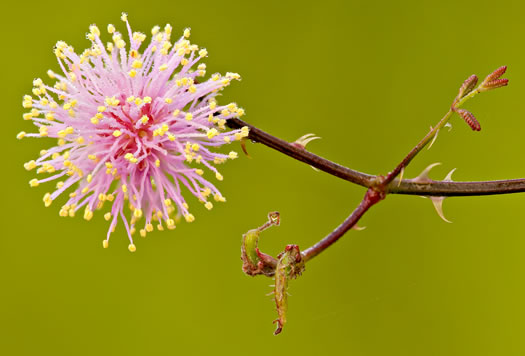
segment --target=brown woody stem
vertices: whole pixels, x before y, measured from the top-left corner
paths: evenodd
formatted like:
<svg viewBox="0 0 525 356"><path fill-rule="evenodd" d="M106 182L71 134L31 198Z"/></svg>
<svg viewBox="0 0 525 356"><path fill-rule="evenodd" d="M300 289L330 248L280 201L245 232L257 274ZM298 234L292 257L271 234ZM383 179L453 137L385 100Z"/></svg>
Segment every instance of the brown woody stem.
<svg viewBox="0 0 525 356"><path fill-rule="evenodd" d="M431 196L469 196L492 195L525 192L525 179L500 180L496 181L454 182L446 181L433 181L429 183L416 183L409 179L404 179L400 182L394 179L386 188L386 193L397 194ZM333 162L295 146L288 142L273 136L241 120L233 118L228 120L228 127L235 129L245 126L250 127L249 140L263 144L293 158L317 168L329 174L351 182L368 188L376 185L381 177L356 171Z"/></svg>

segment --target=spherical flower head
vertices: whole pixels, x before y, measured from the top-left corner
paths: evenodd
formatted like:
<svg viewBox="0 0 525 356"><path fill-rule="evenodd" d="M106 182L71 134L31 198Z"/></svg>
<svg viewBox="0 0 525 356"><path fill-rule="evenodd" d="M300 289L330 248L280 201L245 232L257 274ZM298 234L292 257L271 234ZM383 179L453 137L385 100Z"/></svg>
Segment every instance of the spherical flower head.
<svg viewBox="0 0 525 356"><path fill-rule="evenodd" d="M102 246L107 247L111 233L115 230L118 220L122 220L130 240L129 251L136 251L132 236L138 230L141 237L154 230L154 224L159 230L175 228L175 223L182 215L188 223L195 220L183 195L183 190L192 193L208 210L214 206L210 200L225 201L218 189L204 177L211 175L218 180L224 179L215 166L238 156L235 151L225 154L214 152L216 148L248 136L248 129L228 131L225 126L227 119L243 115L244 111L234 104L218 105L216 97L231 81L240 79L238 74L228 73L224 76L215 74L205 81L206 65L199 63L208 52L189 42L190 30L186 28L181 37L171 43L172 28L168 23L162 32L158 25L153 28L151 41L143 47L147 35L132 31L125 14L121 16L127 28L128 43L112 24L106 28L113 40L104 46L98 26L92 25L87 37L93 45L79 55L66 43L59 41L54 48L63 76L48 70L48 75L57 82L52 86L47 85L40 79L34 79L33 95L24 95L23 106L31 111L24 114L24 119L31 120L38 129L37 133L19 133L17 137L48 137L58 139L57 145L41 152L40 157L25 164L27 170L35 169L38 174L50 173L49 177L31 180L29 185L34 186L57 179L56 190L43 196L47 207L62 193L69 191L69 200L60 210L60 216L74 216L81 208L85 219L90 220L96 210L104 210L104 218L110 222L109 230Z"/></svg>

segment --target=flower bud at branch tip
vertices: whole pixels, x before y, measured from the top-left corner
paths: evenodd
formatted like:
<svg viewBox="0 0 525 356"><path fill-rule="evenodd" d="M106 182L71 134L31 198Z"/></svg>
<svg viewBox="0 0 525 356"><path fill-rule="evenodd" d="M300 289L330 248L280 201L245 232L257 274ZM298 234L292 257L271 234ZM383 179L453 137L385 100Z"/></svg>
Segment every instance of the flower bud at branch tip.
<svg viewBox="0 0 525 356"><path fill-rule="evenodd" d="M472 113L466 110L462 109L457 109L456 111L465 121L471 128L472 130L476 131L480 131L481 127L479 123Z"/></svg>
<svg viewBox="0 0 525 356"><path fill-rule="evenodd" d="M457 99L461 99L462 98L471 92L475 87L478 81L478 77L475 75L471 75L470 77L466 79L460 88L458 94Z"/></svg>
<svg viewBox="0 0 525 356"><path fill-rule="evenodd" d="M487 76L481 84L480 87L480 91L485 91L489 90L494 89L508 85L508 79L500 77L505 73L507 69L507 66L502 66L497 69Z"/></svg>

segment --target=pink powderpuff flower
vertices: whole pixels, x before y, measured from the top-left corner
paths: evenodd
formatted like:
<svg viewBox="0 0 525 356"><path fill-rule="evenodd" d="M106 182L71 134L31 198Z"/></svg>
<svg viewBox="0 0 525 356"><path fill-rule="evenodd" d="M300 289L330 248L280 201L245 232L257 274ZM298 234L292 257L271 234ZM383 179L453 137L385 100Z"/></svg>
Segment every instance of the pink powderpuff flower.
<svg viewBox="0 0 525 356"><path fill-rule="evenodd" d="M173 28L168 23L162 32L157 25L152 30L152 39L143 51L139 50L146 38L145 34L132 31L124 13L121 18L126 24L129 40L128 44L112 24L106 28L113 41L103 45L97 25L92 25L87 36L93 45L78 56L66 43L59 41L54 50L63 75L48 71L49 78L57 80L54 86L48 86L40 79L34 79L33 96L24 96L23 107L31 110L22 117L33 122L39 133L19 133L17 137L49 137L58 139L58 145L40 152L40 157L24 164L27 171L36 168L37 173L51 173L50 177L30 180L30 186L59 179L54 192L45 194L44 201L46 207L69 188L73 188L68 201L60 208L60 216L74 216L79 209L84 209L84 218L90 221L95 210L107 208L104 218L111 222L103 247L107 247L111 233L115 230L119 217L123 222L130 240L129 251L136 251L132 238L138 228L141 237L154 230L154 222L159 230L175 228L175 222L182 215L188 223L194 220L182 192L186 189L210 210L213 206L210 197L219 202L226 200L214 185L203 177L210 170L219 182L223 177L215 166L238 156L235 151L225 154L214 152L215 148L248 136L248 127L227 132L225 125L229 118L242 116L245 112L235 104L219 105L215 97L232 81L241 79L237 73L215 74L208 80L199 79L205 76L206 64L197 64L208 52L189 42L190 30L185 28L183 35L173 43L169 42Z"/></svg>

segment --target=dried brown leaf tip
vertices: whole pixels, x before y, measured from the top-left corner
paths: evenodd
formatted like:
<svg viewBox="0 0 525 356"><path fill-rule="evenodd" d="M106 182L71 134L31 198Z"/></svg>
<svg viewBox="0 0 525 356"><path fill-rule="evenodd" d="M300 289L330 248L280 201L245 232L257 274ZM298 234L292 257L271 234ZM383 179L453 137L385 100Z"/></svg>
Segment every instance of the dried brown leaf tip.
<svg viewBox="0 0 525 356"><path fill-rule="evenodd" d="M502 66L497 69L487 76L481 84L480 87L480 91L485 91L489 90L494 89L508 85L508 79L500 77L505 73L507 69L507 66Z"/></svg>
<svg viewBox="0 0 525 356"><path fill-rule="evenodd" d="M278 317L279 318L273 321L278 325L273 335L278 335L282 330L286 322L286 317L288 306L288 283L290 279L294 279L301 275L305 268L305 264L298 246L296 245L287 245L284 252L281 253L278 257L278 262L275 271L275 281L274 296Z"/></svg>
<svg viewBox="0 0 525 356"><path fill-rule="evenodd" d="M464 109L456 109L455 111L459 114L470 127L471 129L475 131L479 131L481 130L481 126L480 124L477 120L472 113Z"/></svg>

